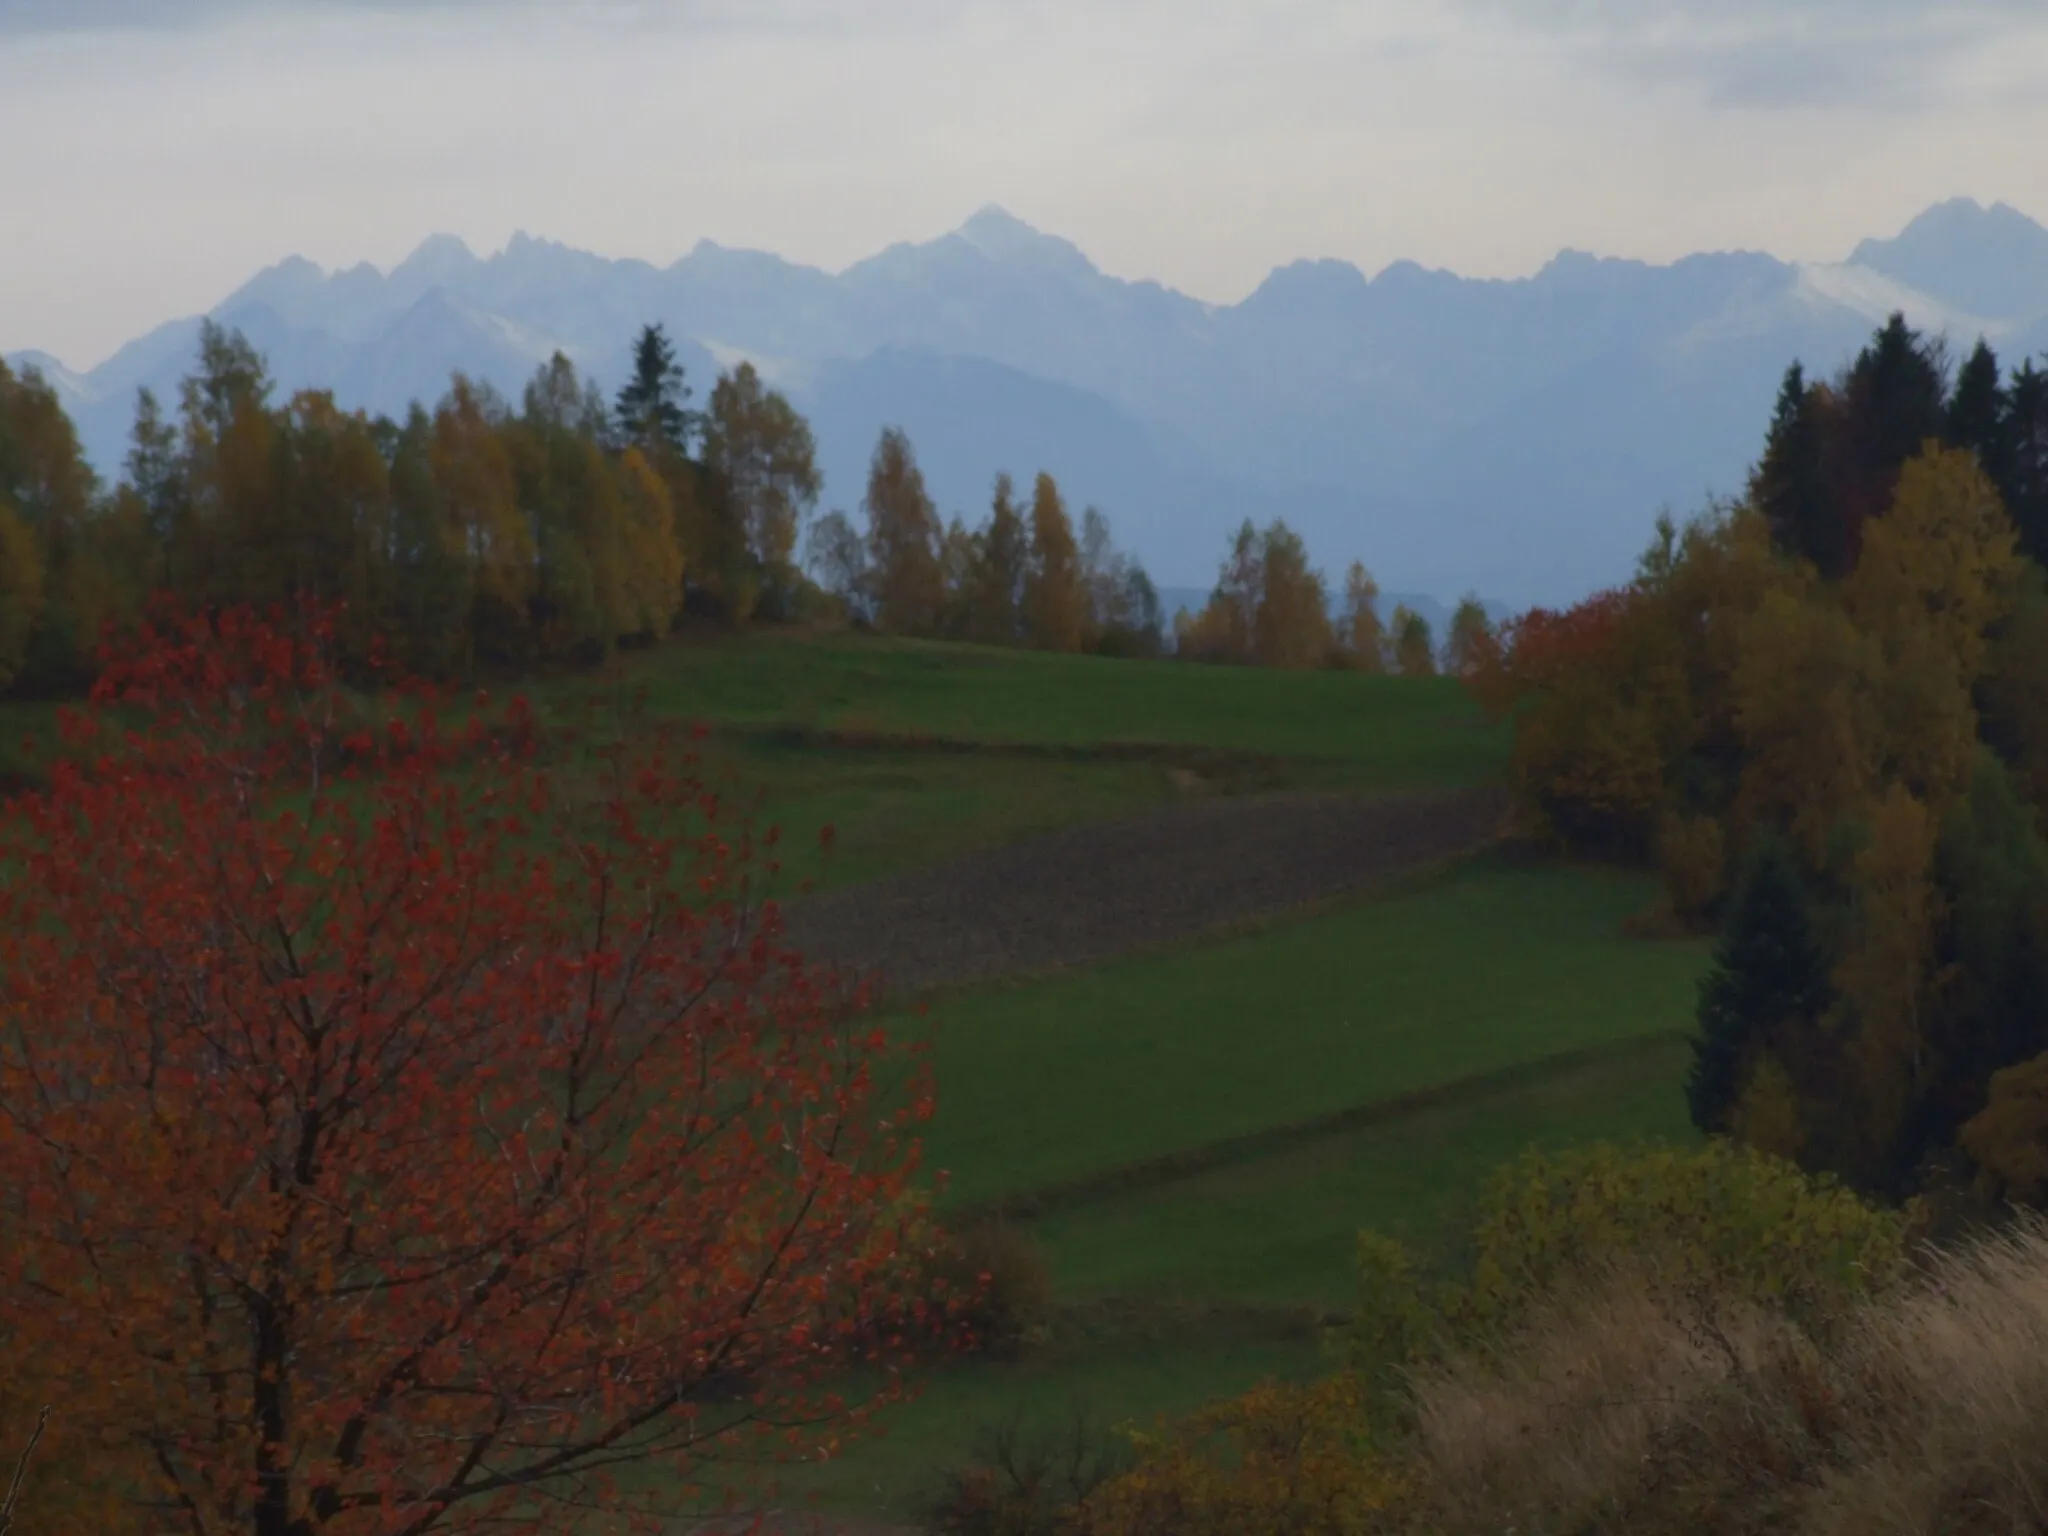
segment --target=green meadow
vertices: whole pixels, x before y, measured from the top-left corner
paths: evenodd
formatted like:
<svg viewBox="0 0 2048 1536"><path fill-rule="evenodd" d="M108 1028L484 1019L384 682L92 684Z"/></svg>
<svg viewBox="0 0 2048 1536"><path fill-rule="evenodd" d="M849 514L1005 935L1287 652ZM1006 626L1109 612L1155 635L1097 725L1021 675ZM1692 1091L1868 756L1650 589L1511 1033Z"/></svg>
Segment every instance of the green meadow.
<svg viewBox="0 0 2048 1536"><path fill-rule="evenodd" d="M1688 1134L1680 1087L1703 946L1626 938L1623 924L1651 895L1646 876L1541 863L1494 850L1386 883L1374 895L1266 919L1249 929L1045 979L952 993L891 1025L931 1041L940 1104L926 1144L951 1214L997 1209L1042 1251L1054 1286L1047 1333L1015 1359L951 1359L921 1373L914 1394L828 1461L785 1469L784 1497L867 1514L910 1517L938 1473L998 1426L1145 1423L1274 1376L1319 1369L1318 1319L1351 1305L1356 1232L1375 1227L1445 1255L1489 1172L1530 1145ZM1056 656L864 637L765 633L717 640L682 639L620 661L614 678L662 720L705 724L705 769L785 830L786 884L858 882L1186 796L1311 788L1377 792L1486 786L1502 779L1508 740L1452 682ZM589 678L563 676L530 687L544 718L564 719L605 690ZM0 767L22 764L20 735L49 729L47 707L7 710Z"/></svg>

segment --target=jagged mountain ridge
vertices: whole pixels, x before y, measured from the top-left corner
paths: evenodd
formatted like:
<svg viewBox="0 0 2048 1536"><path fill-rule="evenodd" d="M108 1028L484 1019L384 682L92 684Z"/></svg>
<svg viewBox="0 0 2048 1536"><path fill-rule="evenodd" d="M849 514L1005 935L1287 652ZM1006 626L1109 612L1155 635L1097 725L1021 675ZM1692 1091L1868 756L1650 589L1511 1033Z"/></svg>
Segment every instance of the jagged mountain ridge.
<svg viewBox="0 0 2048 1536"><path fill-rule="evenodd" d="M1706 253L1663 266L1565 251L1530 278L1482 281L1399 261L1371 278L1345 261L1299 261L1277 269L1240 303L1222 306L1102 273L1080 250L991 206L937 240L894 245L836 274L704 241L665 269L521 235L487 258L450 236L434 236L387 274L365 264L330 273L298 257L265 269L212 310L266 353L281 387L331 386L345 405L390 411L437 396L456 367L511 393L557 347L609 389L623 377L632 333L650 319L667 324L701 400L718 368L747 356L812 417L832 505L857 505L867 453L884 423L908 430L943 510L977 518L995 470L1054 472L1077 504L1098 503L1163 584L1201 586L1212 578L1227 530L1243 517L1287 516L1333 573L1359 555L1391 586L1449 596L1472 587L1512 603L1564 600L1626 574L1656 512L1739 490L1786 362L1833 370L1893 307L1963 348L1985 333L2011 358L2048 349L2048 233L2014 209L1958 200L1927 210L1893 239L1864 241L1846 264L1800 265L1755 252ZM32 355L59 385L102 472L116 471L138 386L169 396L192 358L198 318L159 327L83 375Z"/></svg>

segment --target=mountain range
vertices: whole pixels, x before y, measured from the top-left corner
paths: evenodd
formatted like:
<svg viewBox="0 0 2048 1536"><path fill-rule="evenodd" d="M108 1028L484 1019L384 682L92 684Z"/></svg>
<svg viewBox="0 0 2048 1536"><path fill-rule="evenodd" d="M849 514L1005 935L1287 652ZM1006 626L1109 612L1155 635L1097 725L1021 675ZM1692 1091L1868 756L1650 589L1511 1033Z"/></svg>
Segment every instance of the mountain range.
<svg viewBox="0 0 2048 1536"><path fill-rule="evenodd" d="M262 271L209 312L262 350L282 391L329 386L344 406L391 412L438 398L457 369L515 396L526 379L557 348L609 391L625 377L632 336L648 321L666 325L701 403L719 369L748 358L812 420L830 506L857 508L875 435L886 424L907 430L942 512L980 518L995 471L1055 473L1074 505L1096 504L1163 586L1207 587L1238 521L1285 516L1334 578L1357 556L1390 588L1449 596L1471 589L1510 605L1564 601L1627 575L1660 509L1682 514L1743 486L1786 364L1832 373L1894 309L1961 352L1986 335L2009 363L2048 349L2048 230L2011 206L1958 199L1929 208L1894 237L1865 240L1841 263L1794 263L1750 251L1703 253L1660 265L1565 250L1527 279L1472 279L1402 261L1370 277L1346 261L1303 260L1275 269L1245 300L1225 306L1101 272L1076 246L989 206L935 241L897 244L838 273L704 241L668 267L604 257L522 233L489 257L437 234L388 272L366 264L331 272L297 256ZM195 355L200 316L167 322L84 374L39 351L8 354L53 380L101 473L117 473L139 386L172 400Z"/></svg>

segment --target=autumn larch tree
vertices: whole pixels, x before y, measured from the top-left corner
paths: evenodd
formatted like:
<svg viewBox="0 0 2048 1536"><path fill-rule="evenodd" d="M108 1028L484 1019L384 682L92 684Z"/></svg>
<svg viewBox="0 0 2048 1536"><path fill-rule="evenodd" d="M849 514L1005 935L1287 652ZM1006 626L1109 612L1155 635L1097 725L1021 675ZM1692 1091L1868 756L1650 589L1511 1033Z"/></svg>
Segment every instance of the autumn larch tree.
<svg viewBox="0 0 2048 1536"><path fill-rule="evenodd" d="M635 1503L612 1473L653 1457L687 1480L723 1448L835 1420L844 1367L887 1342L875 1319L916 1317L899 1288L917 1127L930 1110L922 1071L780 939L749 885L768 847L659 734L563 743L580 776L567 798L531 757L532 715L477 706L461 728L441 724L431 698L369 704L334 684L328 623L316 608L291 621L160 616L136 649L107 668L44 792L16 798L0 824L0 1239L0 1336L62 1411L52 1436L97 1447L109 1485L150 1503L156 1528L210 1536L413 1536L549 1517L549 1530Z"/></svg>
<svg viewBox="0 0 2048 1536"><path fill-rule="evenodd" d="M1036 649L1069 653L1083 648L1089 614L1089 598L1074 529L1055 479L1047 472L1036 475L1029 515L1031 548L1023 588L1023 618L1029 642Z"/></svg>
<svg viewBox="0 0 2048 1536"><path fill-rule="evenodd" d="M1445 644L1444 666L1451 675L1462 679L1471 677L1493 652L1493 627L1484 607L1475 594L1468 593L1458 604L1453 614Z"/></svg>
<svg viewBox="0 0 2048 1536"><path fill-rule="evenodd" d="M1322 574L1310 565L1304 541L1283 521L1274 521L1260 535L1260 585L1253 620L1252 647L1254 659L1262 666L1291 669L1319 666L1328 661L1333 644L1326 587Z"/></svg>
<svg viewBox="0 0 2048 1536"><path fill-rule="evenodd" d="M965 600L968 637L979 642L1004 645L1016 644L1020 636L1021 608L1030 550L1029 532L1015 501L1013 481L1007 473L998 473L993 486L990 515L975 535L974 557Z"/></svg>
<svg viewBox="0 0 2048 1536"><path fill-rule="evenodd" d="M1346 571L1343 602L1338 629L1338 639L1347 664L1356 670L1374 674L1384 672L1386 666L1384 625L1377 611L1379 596L1378 585L1362 562L1354 560Z"/></svg>
<svg viewBox="0 0 2048 1536"><path fill-rule="evenodd" d="M938 624L945 602L940 543L943 531L906 434L891 427L881 433L872 457L864 508L867 520L866 542L875 618L881 628L907 634L930 634Z"/></svg>

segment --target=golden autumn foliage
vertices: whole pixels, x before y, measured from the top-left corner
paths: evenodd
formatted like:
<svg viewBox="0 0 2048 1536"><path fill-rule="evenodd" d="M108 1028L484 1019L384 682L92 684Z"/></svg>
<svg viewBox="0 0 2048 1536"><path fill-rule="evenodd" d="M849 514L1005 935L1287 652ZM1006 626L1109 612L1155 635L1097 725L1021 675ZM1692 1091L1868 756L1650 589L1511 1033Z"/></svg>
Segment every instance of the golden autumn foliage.
<svg viewBox="0 0 2048 1536"><path fill-rule="evenodd" d="M1055 480L1047 473L1036 475L1028 514L1029 542L1022 588L1022 622L1029 643L1036 649L1071 653L1082 648L1089 616L1089 599L1073 524Z"/></svg>
<svg viewBox="0 0 2048 1536"><path fill-rule="evenodd" d="M1362 562L1354 560L1347 570L1337 636L1344 664L1358 671L1375 674L1385 672L1387 665L1385 627L1377 611L1379 587Z"/></svg>
<svg viewBox="0 0 2048 1536"><path fill-rule="evenodd" d="M433 417L430 462L443 515L448 520L472 590L481 598L509 609L523 606L533 587L536 550L531 527L519 512L511 453L485 411L483 399L469 381L459 376Z"/></svg>
<svg viewBox="0 0 2048 1536"><path fill-rule="evenodd" d="M1077 1536L1357 1536L1387 1528L1386 1520L1407 1495L1408 1478L1394 1457L1380 1455L1366 1430L1368 1385L1353 1373L1341 1373L1302 1385L1267 1382L1157 1432L1131 1435L1139 1457L1132 1468L1096 1489L1081 1506L1072 1528Z"/></svg>
<svg viewBox="0 0 2048 1536"><path fill-rule="evenodd" d="M809 426L780 392L767 388L751 363L742 362L713 388L705 415L703 453L707 467L721 479L752 557L761 569L785 581L792 565L800 525L818 498L823 483L815 461L815 444Z"/></svg>
<svg viewBox="0 0 2048 1536"><path fill-rule="evenodd" d="M1493 625L1484 608L1475 595L1469 594L1460 600L1454 612L1444 646L1444 669L1452 676L1463 679L1474 675L1487 661L1495 649Z"/></svg>
<svg viewBox="0 0 2048 1536"><path fill-rule="evenodd" d="M1369 671L1383 670L1376 612L1377 587L1359 564L1348 575L1343 635L1333 629L1328 612L1328 592L1322 573L1311 565L1303 540L1281 520L1259 529L1247 518L1233 536L1210 599L1197 614L1182 614L1176 624L1176 651L1186 659L1290 669L1317 667L1337 662Z"/></svg>
<svg viewBox="0 0 2048 1536"><path fill-rule="evenodd" d="M2048 1053L1995 1073L1990 1080L1987 1104L1959 1132L1959 1143L1975 1163L1980 1187L1993 1198L2039 1205L2048 1195Z"/></svg>
<svg viewBox="0 0 2048 1536"><path fill-rule="evenodd" d="M1855 1065L1858 1106L1855 1124L1869 1162L1879 1163L1901 1127L1928 1056L1927 1026L1934 1000L1932 996L1936 914L1931 875L1937 828L1925 805L1895 782L1869 811L1867 840L1855 858L1852 926L1834 971L1834 987L1856 1022L1850 1056Z"/></svg>
<svg viewBox="0 0 2048 1536"><path fill-rule="evenodd" d="M945 596L940 554L941 528L909 441L899 430L883 432L872 455L864 506L868 523L866 546L876 624L887 630L908 633L927 633L939 623Z"/></svg>
<svg viewBox="0 0 2048 1536"><path fill-rule="evenodd" d="M621 508L627 559L622 593L621 634L666 635L676 615L684 576L684 562L671 490L643 453L629 447L620 460Z"/></svg>
<svg viewBox="0 0 2048 1536"><path fill-rule="evenodd" d="M1785 825L1810 860L1820 861L1842 816L1871 794L1881 761L1877 691L1883 663L1880 649L1840 608L1826 601L1779 590L1768 593L1741 626L1738 654L1730 685L1735 731L1743 756L1735 809L1742 823Z"/></svg>
<svg viewBox="0 0 2048 1536"><path fill-rule="evenodd" d="M1992 485L1972 453L1931 443L1903 466L1889 510L1864 528L1861 554L1842 591L1847 608L1859 626L1886 642L1924 628L1938 654L1949 659L1964 679L1974 682L1980 674L1988 636L2015 603L2021 569L2016 532Z"/></svg>

